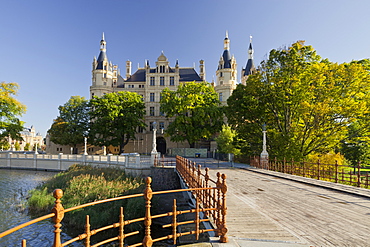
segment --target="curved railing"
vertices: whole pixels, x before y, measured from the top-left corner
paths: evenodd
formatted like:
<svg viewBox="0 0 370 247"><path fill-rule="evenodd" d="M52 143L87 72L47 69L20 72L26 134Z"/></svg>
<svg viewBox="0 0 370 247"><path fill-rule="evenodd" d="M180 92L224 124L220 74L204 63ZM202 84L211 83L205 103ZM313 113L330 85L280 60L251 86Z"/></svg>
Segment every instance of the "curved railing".
<svg viewBox="0 0 370 247"><path fill-rule="evenodd" d="M151 187L152 178L146 177L146 187L143 193L118 197L89 203L65 209L61 202L63 191L59 189L54 190L53 195L56 200L51 213L20 225L4 232L0 234L0 238L10 234L29 225L51 218L53 218L54 223L54 238L53 247L59 247L66 246L76 241L85 240L85 246L100 246L115 241L119 241L119 246L123 247L125 238L138 234L139 231L124 233L124 226L137 222L144 222L145 229L145 233L143 241L139 243L131 245L131 247L140 246L150 247L155 242L173 238L174 245L179 237L192 234L196 235L197 241L201 233L213 231L220 237L220 242L227 242L226 213L226 193L227 189L226 182L226 175L217 173L217 181L210 179L208 174L209 170L206 167L204 175L199 165L197 169L195 164L181 157L177 157L176 162L176 167L179 173L183 178L189 189L183 189L153 192ZM132 198L143 196L145 200L145 217L128 220L124 220L123 208L121 208L118 222L98 229L91 230L89 215L86 215L85 232L74 238L62 243L60 234L62 225L61 223L65 213L86 207L103 203ZM151 205L151 200L153 195L191 191L195 197L195 208L186 210L178 211L175 198L173 204L173 211L152 216L150 211ZM172 234L160 238L152 239L151 234L151 226L152 220L158 218L168 216L172 216L172 223L163 226L163 228L172 227ZM98 233L113 228L118 228L117 236L100 242L93 245L90 245L90 237ZM202 222L210 221L210 219L201 217L202 213L212 219L216 227L209 229L199 229ZM195 229L187 232L177 232L177 226L191 223L195 223ZM195 213L194 220L179 222L176 216L188 213ZM26 240L22 240L22 247L26 247ZM215 186L209 186L212 182Z"/></svg>

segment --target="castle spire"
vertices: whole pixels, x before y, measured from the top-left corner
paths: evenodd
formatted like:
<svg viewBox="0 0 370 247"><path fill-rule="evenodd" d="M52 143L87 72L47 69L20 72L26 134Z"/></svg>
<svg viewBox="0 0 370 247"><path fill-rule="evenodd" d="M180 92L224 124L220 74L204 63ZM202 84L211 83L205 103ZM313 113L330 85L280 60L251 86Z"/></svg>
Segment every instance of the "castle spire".
<svg viewBox="0 0 370 247"><path fill-rule="evenodd" d="M248 59L252 59L253 61L253 54L254 52L252 46L252 36L250 36L250 43L248 53L249 54Z"/></svg>
<svg viewBox="0 0 370 247"><path fill-rule="evenodd" d="M229 45L230 41L228 37L228 31L226 31L226 35L224 41L224 50L229 50Z"/></svg>
<svg viewBox="0 0 370 247"><path fill-rule="evenodd" d="M102 35L102 40L100 42L100 53L97 60L97 64L96 69L102 69L106 66L108 65L108 61L106 53L106 43L104 35L104 31Z"/></svg>

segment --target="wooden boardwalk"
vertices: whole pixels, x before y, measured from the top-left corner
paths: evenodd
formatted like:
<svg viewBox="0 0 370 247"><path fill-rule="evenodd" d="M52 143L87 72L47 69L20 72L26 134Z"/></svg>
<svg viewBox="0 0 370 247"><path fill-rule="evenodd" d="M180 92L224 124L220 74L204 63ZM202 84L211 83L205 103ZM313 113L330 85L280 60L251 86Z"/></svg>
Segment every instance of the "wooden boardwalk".
<svg viewBox="0 0 370 247"><path fill-rule="evenodd" d="M227 191L228 210L227 219L228 235L231 240L253 240L272 241L282 246L289 243L302 244L308 246L370 246L370 197L368 198L297 182L281 178L258 173L249 170L233 168L223 169L219 168L211 169L210 174L215 174L217 170L227 175L228 193Z"/></svg>

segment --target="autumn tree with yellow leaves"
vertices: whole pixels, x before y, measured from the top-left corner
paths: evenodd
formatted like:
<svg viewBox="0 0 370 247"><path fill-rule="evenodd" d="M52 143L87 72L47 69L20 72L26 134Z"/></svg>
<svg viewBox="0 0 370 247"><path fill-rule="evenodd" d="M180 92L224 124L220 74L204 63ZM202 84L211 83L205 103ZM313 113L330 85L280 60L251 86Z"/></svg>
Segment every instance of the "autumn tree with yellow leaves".
<svg viewBox="0 0 370 247"><path fill-rule="evenodd" d="M23 140L20 133L23 129L23 122L18 118L24 114L26 110L26 106L19 102L15 97L18 93L19 85L13 82L8 83L6 82L1 82L0 85L0 142L3 146L7 144L4 137L10 137L14 140L19 140L19 141Z"/></svg>
<svg viewBox="0 0 370 247"><path fill-rule="evenodd" d="M261 63L256 73L250 76L245 85L239 84L228 101L228 107L226 111L228 122L237 131L239 139L244 140L242 150L243 154L259 155L262 147L262 127L265 123L267 127L268 150L270 157L302 159L313 153L326 153L335 149L347 133L347 128L350 124L367 115L369 110L370 75L364 63L344 63L340 64L331 62L327 59L322 59L311 46L305 45L303 41L298 41L289 47L271 50L267 59Z"/></svg>

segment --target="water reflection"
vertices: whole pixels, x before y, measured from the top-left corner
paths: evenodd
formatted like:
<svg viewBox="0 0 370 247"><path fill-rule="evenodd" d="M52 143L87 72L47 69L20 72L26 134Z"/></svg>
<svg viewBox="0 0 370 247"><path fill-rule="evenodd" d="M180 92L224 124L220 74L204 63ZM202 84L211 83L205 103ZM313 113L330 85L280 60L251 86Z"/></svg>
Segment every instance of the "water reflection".
<svg viewBox="0 0 370 247"><path fill-rule="evenodd" d="M24 206L28 193L26 193L57 173L53 172L32 171L22 170L12 170L0 169L0 233L11 228L31 220L32 219L27 213L27 211ZM27 247L47 247L52 246L53 240L53 223L49 220L46 220L29 226L2 238L0 238L0 246L21 246L21 239L27 239ZM62 232L62 241L65 241L71 238ZM83 246L80 244L68 245L71 246Z"/></svg>

